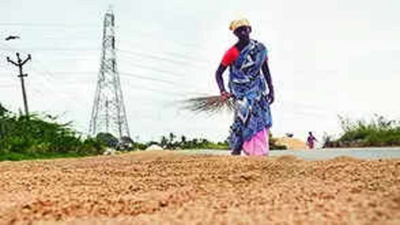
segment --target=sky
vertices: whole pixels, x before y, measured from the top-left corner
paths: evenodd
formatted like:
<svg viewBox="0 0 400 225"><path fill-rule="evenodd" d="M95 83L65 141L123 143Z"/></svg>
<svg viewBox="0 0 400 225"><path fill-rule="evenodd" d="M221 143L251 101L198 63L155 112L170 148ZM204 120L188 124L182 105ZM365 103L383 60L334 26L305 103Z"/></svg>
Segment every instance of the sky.
<svg viewBox="0 0 400 225"><path fill-rule="evenodd" d="M59 116L60 121L72 121L75 128L83 134L87 133L93 104L100 61L102 37L102 22L105 13L111 4L116 18L117 56L122 89L131 136L138 141L159 140L160 136L172 132L178 135L207 138L216 141L223 141L228 135L232 115L226 112L214 116L193 114L180 108L180 101L194 97L219 94L214 74L226 50L236 43L236 39L228 27L232 20L244 17L250 20L253 30L251 37L265 44L269 51L269 64L275 89L276 99L272 106L273 123L272 132L275 136L283 136L287 133L293 133L295 137L304 139L310 130L320 139L325 133L336 136L340 135L339 115L355 119L368 119L377 114L393 119L400 119L400 105L396 104L395 96L400 96L400 13L400 2L393 0L338 0L334 1L306 0L301 1L289 0L274 1L266 0L193 1L177 0L162 1L140 0L133 1L119 0L75 0L63 1L41 0L0 0L0 103L14 111L23 110L22 97L17 68L6 62L7 55L15 60L15 51L21 52L22 58L31 53L33 59L24 66L24 72L29 74L26 83L30 111L48 113ZM3 39L9 35L19 35L21 39L9 41ZM142 79L131 74L149 77L151 79ZM229 79L226 71L223 78Z"/></svg>

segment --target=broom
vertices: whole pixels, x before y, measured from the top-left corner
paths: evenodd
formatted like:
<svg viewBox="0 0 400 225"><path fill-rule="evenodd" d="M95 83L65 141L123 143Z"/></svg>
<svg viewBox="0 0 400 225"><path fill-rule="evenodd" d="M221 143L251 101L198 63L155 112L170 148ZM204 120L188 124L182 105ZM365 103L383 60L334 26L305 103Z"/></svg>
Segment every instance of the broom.
<svg viewBox="0 0 400 225"><path fill-rule="evenodd" d="M223 111L224 109L230 112L234 112L234 106L233 95L229 94L227 98L223 99L220 95L203 97L191 98L183 101L183 108L191 111L197 113L205 113L214 114Z"/></svg>

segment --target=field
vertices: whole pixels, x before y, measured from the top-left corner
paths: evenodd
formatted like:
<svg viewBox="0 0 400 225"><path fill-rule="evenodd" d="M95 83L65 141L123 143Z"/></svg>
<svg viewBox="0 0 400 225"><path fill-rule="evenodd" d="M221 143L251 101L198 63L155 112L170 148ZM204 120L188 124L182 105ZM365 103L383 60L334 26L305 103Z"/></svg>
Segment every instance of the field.
<svg viewBox="0 0 400 225"><path fill-rule="evenodd" d="M400 160L384 160L368 161L342 157L326 161L303 161L290 156L275 158L259 158L220 156L190 155L160 151L150 151L111 156L92 157L77 159L63 159L44 161L0 162L0 224L400 224Z"/></svg>

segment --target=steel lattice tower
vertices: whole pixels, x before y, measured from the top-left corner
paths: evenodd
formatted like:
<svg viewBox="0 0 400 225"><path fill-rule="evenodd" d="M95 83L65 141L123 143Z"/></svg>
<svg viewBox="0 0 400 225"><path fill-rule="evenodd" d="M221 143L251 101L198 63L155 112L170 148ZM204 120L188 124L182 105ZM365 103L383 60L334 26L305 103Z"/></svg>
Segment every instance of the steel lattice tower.
<svg viewBox="0 0 400 225"><path fill-rule="evenodd" d="M90 135L94 136L103 132L112 134L120 139L123 137L130 137L128 125L120 82L119 74L117 69L115 29L115 16L110 8L105 15L103 29L103 36L101 60L94 102L92 110L89 131Z"/></svg>

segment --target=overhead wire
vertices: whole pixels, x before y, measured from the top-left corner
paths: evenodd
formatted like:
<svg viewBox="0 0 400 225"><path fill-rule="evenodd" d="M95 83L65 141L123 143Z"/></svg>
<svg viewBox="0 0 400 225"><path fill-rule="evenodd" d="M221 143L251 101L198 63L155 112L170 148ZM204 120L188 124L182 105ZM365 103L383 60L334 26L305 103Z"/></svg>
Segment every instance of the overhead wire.
<svg viewBox="0 0 400 225"><path fill-rule="evenodd" d="M140 52L136 52L127 50L123 50L118 48L116 50L121 53L124 54L132 55L141 58L149 58L155 60L167 62L175 64L181 66L190 66L200 68L203 68L197 65L196 65L191 62L184 61L180 60L170 59L174 57L165 57L159 56L152 54Z"/></svg>
<svg viewBox="0 0 400 225"><path fill-rule="evenodd" d="M45 76L41 77L38 77L39 79L42 78L46 81L42 83L43 85L40 87L44 87L46 88L52 92L59 94L60 94L62 99L69 101L71 101L71 103L74 103L79 99L75 98L71 98L70 96L64 95L64 93L57 91L50 85L48 84L54 83L54 79L55 79L54 75L42 64L38 58L35 58L35 60L32 60L32 64L31 67L33 71L35 71L39 75L41 74ZM7 48L10 50L18 51L18 50L10 48L4 44L1 45L8 47ZM35 63L39 64L41 68L39 68L35 66ZM38 91L42 94L44 93L42 91ZM36 88L34 85L33 88Z"/></svg>
<svg viewBox="0 0 400 225"><path fill-rule="evenodd" d="M153 66L147 66L142 64L134 63L130 60L128 63L124 63L121 65L127 66L125 65L131 66L137 68L139 68L156 72L158 72L162 73L166 75L172 75L178 77L185 77L186 75L187 74L183 74L172 71L171 70L161 69L158 68ZM123 58L119 58L120 60L125 61L125 60L128 61L127 59ZM120 63L119 63L120 65L122 64Z"/></svg>
<svg viewBox="0 0 400 225"><path fill-rule="evenodd" d="M0 26L7 27L23 27L24 29L28 28L41 29L42 32L45 29L55 30L67 28L86 29L95 29L102 30L102 23L90 23L86 24L82 23L77 24L61 23L34 23L18 22L14 22L10 23L0 22ZM203 49L200 43L187 42L179 41L172 40L164 37L163 41L169 42L171 44L179 46L186 48L201 50ZM147 39L156 39L156 35L153 33L145 33L142 28L139 30L135 30L129 29L123 29L125 34L130 32L133 33L137 36L140 36ZM132 42L131 40L121 39L124 42ZM115 29L120 30L121 26L117 25ZM65 31L72 31L69 29ZM66 37L63 35L64 39Z"/></svg>
<svg viewBox="0 0 400 225"><path fill-rule="evenodd" d="M83 28L88 29L86 28L98 26L98 24L76 24L58 23L26 23L18 22L10 23L0 22L0 26L8 26L27 27L44 27L63 28L68 27L81 28L79 27Z"/></svg>
<svg viewBox="0 0 400 225"><path fill-rule="evenodd" d="M187 55L181 55L178 53L172 52L168 52L168 57L164 57L160 54L155 55L153 54L133 51L129 50L117 49L118 52L126 56L126 55L159 61L168 62L176 65L195 68L203 68L193 63L193 61L198 62L202 60L195 57L191 57ZM0 26L11 26L32 27L36 27L56 29L68 27L73 28L81 27L86 29L89 27L85 25L57 24L50 24L18 23L0 23ZM73 53L87 51L99 51L98 49L80 48L53 48L49 47L45 48L38 47L30 49L32 51L56 51L69 52ZM157 78L140 75L136 73L122 71L120 74L127 77L133 77L145 80L153 81L166 84L175 85L177 84L170 80L168 80ZM172 71L144 65L140 65L136 63L130 63L128 64L123 64L125 65L162 73L166 75L180 76L184 76L186 75L178 73ZM51 79L57 77L53 74L46 69L44 69L47 76ZM43 65L39 68L41 69L33 67L36 72L40 72L44 68ZM92 74L92 72L80 72L74 71L74 73L79 74ZM93 24L93 28L99 29L98 26ZM183 44L180 42L172 42L175 44ZM72 74L72 72L63 72L66 74ZM192 60L191 62L187 62L187 60ZM158 91L158 88L153 90ZM310 105L305 106L310 108ZM63 74L60 72L56 74ZM203 61L207 63L209 61ZM0 49L4 50L3 48Z"/></svg>

